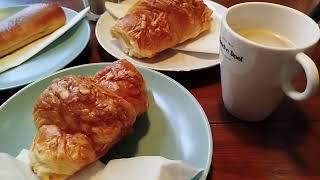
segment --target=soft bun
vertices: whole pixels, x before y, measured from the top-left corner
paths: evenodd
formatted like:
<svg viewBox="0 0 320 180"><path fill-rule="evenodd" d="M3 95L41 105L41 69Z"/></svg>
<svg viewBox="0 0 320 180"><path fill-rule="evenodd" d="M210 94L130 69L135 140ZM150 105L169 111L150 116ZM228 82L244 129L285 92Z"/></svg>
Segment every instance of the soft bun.
<svg viewBox="0 0 320 180"><path fill-rule="evenodd" d="M51 33L57 29L65 24L66 18L64 12L62 8L56 5L52 4L33 4L13 15L0 22L0 57L4 56L32 42L46 35Z"/></svg>

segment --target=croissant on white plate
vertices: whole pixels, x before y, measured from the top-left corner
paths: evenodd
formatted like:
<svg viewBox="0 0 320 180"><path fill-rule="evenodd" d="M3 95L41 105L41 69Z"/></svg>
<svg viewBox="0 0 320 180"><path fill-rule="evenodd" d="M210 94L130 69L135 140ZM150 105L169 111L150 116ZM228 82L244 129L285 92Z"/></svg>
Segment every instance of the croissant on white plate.
<svg viewBox="0 0 320 180"><path fill-rule="evenodd" d="M117 20L115 24L111 29L112 36L119 40L123 50L131 56L142 58L146 57L150 58L154 56L158 53L164 50L175 46L178 44L190 39L194 38L203 32L210 29L211 25L211 17L212 11L204 4L203 0L140 0L130 8L127 15Z"/></svg>
<svg viewBox="0 0 320 180"><path fill-rule="evenodd" d="M35 102L33 113L35 126L38 130L31 147L30 156L33 171L42 179L48 179L52 180L65 179L90 164L102 157L111 147L122 139L131 132L137 116L146 111L148 106L145 83L141 75L135 68L135 67L125 60L121 60L114 63L97 73L97 77L69 76L55 79L50 86L45 89ZM118 88L110 88L107 86L100 86L99 82L105 82L101 84L107 84L109 78L111 84L119 84ZM121 88L132 87L137 89L138 95L127 91ZM142 103L142 106L135 106ZM110 75L115 77L110 79ZM118 64L127 64L124 66Z"/></svg>

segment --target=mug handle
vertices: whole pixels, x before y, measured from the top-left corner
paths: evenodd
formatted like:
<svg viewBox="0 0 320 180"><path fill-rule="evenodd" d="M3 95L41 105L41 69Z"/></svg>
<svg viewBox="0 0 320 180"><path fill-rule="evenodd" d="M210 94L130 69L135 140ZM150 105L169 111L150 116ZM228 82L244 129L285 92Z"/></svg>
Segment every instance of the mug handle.
<svg viewBox="0 0 320 180"><path fill-rule="evenodd" d="M287 75L284 80L281 87L285 94L291 98L295 100L303 100L315 94L317 91L319 84L319 74L316 66L312 59L305 54L303 53L299 53L295 56L295 60L301 65L304 70L306 75L307 83L305 90L303 92L299 92L293 87L291 82L291 78Z"/></svg>

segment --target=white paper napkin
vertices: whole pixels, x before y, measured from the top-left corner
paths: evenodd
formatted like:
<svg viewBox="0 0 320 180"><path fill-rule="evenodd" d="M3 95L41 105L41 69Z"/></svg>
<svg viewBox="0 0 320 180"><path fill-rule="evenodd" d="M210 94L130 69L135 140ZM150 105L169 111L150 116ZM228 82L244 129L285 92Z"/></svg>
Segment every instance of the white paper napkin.
<svg viewBox="0 0 320 180"><path fill-rule="evenodd" d="M124 16L125 16L128 11L138 0L125 0L118 3L107 1L105 1L105 7L108 12L113 16L119 19L120 18Z"/></svg>
<svg viewBox="0 0 320 180"><path fill-rule="evenodd" d="M29 165L30 165L29 152L27 149L22 149L21 151L16 158L16 159Z"/></svg>
<svg viewBox="0 0 320 180"><path fill-rule="evenodd" d="M189 180L193 178L203 170L197 169L180 161L174 160L170 160L160 156L140 156L131 158L117 159L109 161L107 165L105 165L99 161L97 161L84 169L78 172L67 180L129 180L127 179L134 180ZM24 148L16 158L21 161L30 166L29 151Z"/></svg>
<svg viewBox="0 0 320 180"><path fill-rule="evenodd" d="M84 169L78 172L72 176L67 179L70 180L95 180L95 178L98 172L103 170L105 168L105 164L101 163L100 161L96 161L96 162L90 165ZM29 150L25 149L22 149L22 150L16 158L18 160L30 167ZM33 175L37 178L34 180L39 180L39 176L38 178L33 172ZM1 175L0 178L1 180Z"/></svg>
<svg viewBox="0 0 320 180"><path fill-rule="evenodd" d="M97 180L107 180L111 179L122 180L129 180L127 179L134 180L190 180L201 171L188 165L180 161L172 160L167 159L160 156L140 156L131 158L111 160L106 166L102 172L101 171L97 177Z"/></svg>
<svg viewBox="0 0 320 180"><path fill-rule="evenodd" d="M202 33L197 37L195 39L189 40L171 49L186 51L198 52L209 53L219 54L219 42L220 28L221 20L220 16L215 16L216 11L215 13L214 7L210 6L207 6L214 11L212 15L213 21L212 20L212 25L210 31ZM138 0L125 0L120 3L115 3L107 1L105 3L105 7L110 14L116 18L120 18L124 16L125 16L128 11Z"/></svg>
<svg viewBox="0 0 320 180"><path fill-rule="evenodd" d="M25 163L15 159L15 158L6 153L0 153L0 179L3 180L39 180L39 179L32 171L29 165Z"/></svg>
<svg viewBox="0 0 320 180"><path fill-rule="evenodd" d="M211 23L211 30L210 28L209 32L205 32L201 34L197 37L195 39L189 40L185 42L174 48L172 49L175 49L185 51L201 52L206 53L210 53L219 54L219 45L220 25L221 21L219 18L215 17L212 17L216 19Z"/></svg>

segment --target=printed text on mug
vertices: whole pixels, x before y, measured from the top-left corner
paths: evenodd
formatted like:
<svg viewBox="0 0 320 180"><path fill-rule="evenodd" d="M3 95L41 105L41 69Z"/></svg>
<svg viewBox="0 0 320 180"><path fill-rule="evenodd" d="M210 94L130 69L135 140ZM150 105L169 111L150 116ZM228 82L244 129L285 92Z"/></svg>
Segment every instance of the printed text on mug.
<svg viewBox="0 0 320 180"><path fill-rule="evenodd" d="M226 52L223 54L226 55L225 53L226 53L232 57L234 59L241 62L243 61L243 57L235 54L233 50L232 52L232 50L227 48L225 44L223 43L221 39L220 38L220 43L223 51ZM230 59L229 57L228 59Z"/></svg>

